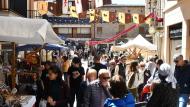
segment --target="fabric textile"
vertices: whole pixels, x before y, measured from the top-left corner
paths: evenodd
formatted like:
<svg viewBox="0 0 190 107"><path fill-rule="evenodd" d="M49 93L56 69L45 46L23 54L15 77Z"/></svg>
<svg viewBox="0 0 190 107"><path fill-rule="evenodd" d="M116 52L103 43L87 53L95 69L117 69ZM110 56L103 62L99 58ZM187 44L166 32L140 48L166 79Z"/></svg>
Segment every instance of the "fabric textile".
<svg viewBox="0 0 190 107"><path fill-rule="evenodd" d="M84 101L85 101L84 107L103 107L104 105L104 103L106 99L111 97L111 96L108 91L108 90L103 88L103 86L101 86L99 80L97 80L93 82L87 87L84 97Z"/></svg>
<svg viewBox="0 0 190 107"><path fill-rule="evenodd" d="M105 107L135 107L135 100L132 94L130 93L128 93L124 98L116 99L109 99L111 98L106 99L104 106Z"/></svg>

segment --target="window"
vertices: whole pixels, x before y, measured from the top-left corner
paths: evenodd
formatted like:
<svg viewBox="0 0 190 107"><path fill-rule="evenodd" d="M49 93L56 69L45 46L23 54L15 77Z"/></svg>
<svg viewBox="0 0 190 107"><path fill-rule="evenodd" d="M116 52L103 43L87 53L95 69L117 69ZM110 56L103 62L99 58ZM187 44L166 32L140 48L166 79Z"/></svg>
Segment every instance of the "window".
<svg viewBox="0 0 190 107"><path fill-rule="evenodd" d="M128 10L128 14L129 13L132 11Z"/></svg>
<svg viewBox="0 0 190 107"><path fill-rule="evenodd" d="M97 27L97 34L101 35L102 33L102 27Z"/></svg>
<svg viewBox="0 0 190 107"><path fill-rule="evenodd" d="M77 28L77 33L80 34L90 34L92 32L90 30L92 29L88 28Z"/></svg>
<svg viewBox="0 0 190 107"><path fill-rule="evenodd" d="M72 28L73 30L72 34L73 32L73 37L76 38L77 36L77 28Z"/></svg>
<svg viewBox="0 0 190 107"><path fill-rule="evenodd" d="M72 34L72 28L59 28L58 31L60 34Z"/></svg>
<svg viewBox="0 0 190 107"><path fill-rule="evenodd" d="M77 28L77 34L81 34L81 28Z"/></svg>
<svg viewBox="0 0 190 107"><path fill-rule="evenodd" d="M89 28L81 28L81 33L84 34L91 34L91 29Z"/></svg>

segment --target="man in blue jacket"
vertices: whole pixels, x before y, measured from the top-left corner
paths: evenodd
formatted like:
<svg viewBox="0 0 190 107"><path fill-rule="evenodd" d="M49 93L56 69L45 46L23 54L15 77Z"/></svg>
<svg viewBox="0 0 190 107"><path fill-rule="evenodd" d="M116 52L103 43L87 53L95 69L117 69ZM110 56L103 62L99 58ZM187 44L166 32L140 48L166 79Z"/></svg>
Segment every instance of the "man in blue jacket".
<svg viewBox="0 0 190 107"><path fill-rule="evenodd" d="M175 70L175 74L174 74L178 84L179 88L179 106L177 107L187 107L187 104L189 100L190 90L190 65L184 62L186 61L183 60L183 56L181 55L177 55L174 57L174 61L176 65Z"/></svg>

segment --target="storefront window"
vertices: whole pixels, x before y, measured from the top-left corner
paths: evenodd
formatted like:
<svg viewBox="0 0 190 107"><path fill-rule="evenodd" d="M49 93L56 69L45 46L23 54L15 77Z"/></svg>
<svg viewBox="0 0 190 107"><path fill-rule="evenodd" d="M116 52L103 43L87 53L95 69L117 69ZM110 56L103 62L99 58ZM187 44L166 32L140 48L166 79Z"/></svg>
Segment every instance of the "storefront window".
<svg viewBox="0 0 190 107"><path fill-rule="evenodd" d="M172 66L173 70L175 66L175 64L173 62L173 56L177 54L180 54L182 50L181 45L182 47L182 23L178 23L180 24L174 24L176 25L169 26L169 34L170 42L169 47L170 45L169 50L170 48L169 52L170 56L169 54L170 58L170 62Z"/></svg>
<svg viewBox="0 0 190 107"><path fill-rule="evenodd" d="M182 38L182 23L178 23L180 24L176 24L169 27L169 35L170 39L177 39Z"/></svg>

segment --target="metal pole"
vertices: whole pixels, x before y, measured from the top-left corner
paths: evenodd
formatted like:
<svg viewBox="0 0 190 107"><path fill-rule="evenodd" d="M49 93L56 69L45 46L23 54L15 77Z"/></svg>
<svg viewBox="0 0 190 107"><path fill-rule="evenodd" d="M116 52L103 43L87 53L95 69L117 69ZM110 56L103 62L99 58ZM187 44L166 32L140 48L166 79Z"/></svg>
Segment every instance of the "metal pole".
<svg viewBox="0 0 190 107"><path fill-rule="evenodd" d="M11 73L12 79L12 88L15 88L16 86L16 44L14 43L12 43L13 54L12 55L12 75Z"/></svg>

